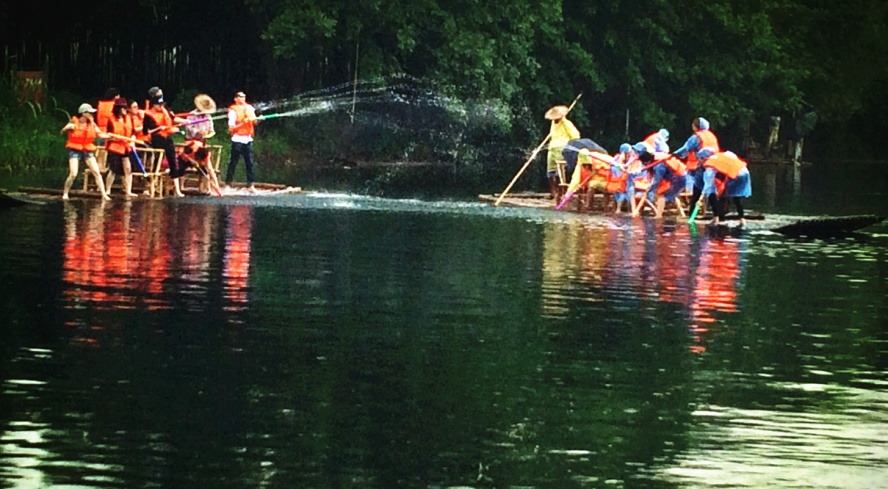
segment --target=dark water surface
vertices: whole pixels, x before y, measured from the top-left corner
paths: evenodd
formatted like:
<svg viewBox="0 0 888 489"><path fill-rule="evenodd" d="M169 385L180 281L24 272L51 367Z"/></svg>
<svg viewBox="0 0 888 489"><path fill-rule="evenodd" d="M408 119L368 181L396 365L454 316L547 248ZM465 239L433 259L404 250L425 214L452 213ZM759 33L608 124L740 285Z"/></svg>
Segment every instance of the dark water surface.
<svg viewBox="0 0 888 489"><path fill-rule="evenodd" d="M272 487L277 488L511 488L888 487L888 226L883 224L851 236L820 240L792 239L763 231L718 236L683 224L497 208L471 202L391 200L326 193L216 201L193 199L123 202L80 201L0 210L0 482L10 488ZM804 179L784 168L756 174L754 209L817 214L884 213L886 166L863 167L872 188L832 167L804 169Z"/></svg>

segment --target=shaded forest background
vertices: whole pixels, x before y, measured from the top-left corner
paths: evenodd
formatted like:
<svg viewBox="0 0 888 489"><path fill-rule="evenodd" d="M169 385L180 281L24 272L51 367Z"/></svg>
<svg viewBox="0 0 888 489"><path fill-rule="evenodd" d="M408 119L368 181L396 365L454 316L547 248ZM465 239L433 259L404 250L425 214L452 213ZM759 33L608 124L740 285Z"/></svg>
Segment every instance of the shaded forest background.
<svg viewBox="0 0 888 489"><path fill-rule="evenodd" d="M28 3L29 15L7 6L0 13L0 35L3 39L5 80L14 88L16 71L42 70L47 90L65 111L72 112L79 98L94 103L110 87L117 87L129 98L144 99L150 86L162 87L176 110L189 110L191 93L208 93L224 107L236 90L245 90L252 101L282 99L363 79L407 75L466 107L496 107L506 113L497 125L468 123L467 141L498 140L496 147L473 155L477 163L500 158L513 172L549 128L541 115L553 104L569 104L579 92L583 95L571 117L584 134L614 150L621 142L638 140L661 126L672 130L674 147L690 136L689 123L694 116L706 116L729 149L744 149L749 139L764 141L771 116L782 117L781 139L794 138L801 116L816 114L816 126L807 128L806 158L881 158L878 146L888 127L884 117L888 84L888 2L872 0L837 2L821 0L612 0L604 2L586 0L481 2L474 0L238 0L212 2L184 0L97 0L64 8L41 1ZM344 128L349 118L341 114L326 122L290 121L294 146L309 145L319 138L294 136L321 130L350 134L354 146L355 131ZM391 150L365 146L344 158L397 158ZM405 121L406 125L439 124L427 118ZM0 119L15 114L7 100ZM441 155L418 151L416 158ZM388 141L385 149L408 143Z"/></svg>

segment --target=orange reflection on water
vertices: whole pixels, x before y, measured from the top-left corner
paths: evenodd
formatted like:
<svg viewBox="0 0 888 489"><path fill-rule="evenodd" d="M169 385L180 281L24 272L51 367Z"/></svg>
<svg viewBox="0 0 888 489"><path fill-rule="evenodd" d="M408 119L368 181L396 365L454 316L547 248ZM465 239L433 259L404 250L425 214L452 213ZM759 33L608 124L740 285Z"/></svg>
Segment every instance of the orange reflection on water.
<svg viewBox="0 0 888 489"><path fill-rule="evenodd" d="M120 203L97 203L89 202L67 203L64 212L65 224L62 273L64 284L62 299L67 309L80 312L71 315L66 324L82 332L74 341L89 345L96 345L96 333L112 327L102 321L116 322L113 327L122 327L120 315L95 315L94 311L152 311L172 309L218 307L219 301L208 300L208 294L219 289L208 286L214 281L223 283L223 298L237 305L238 310L246 308L249 273L252 207L233 207L227 210L220 206L196 205L166 205L160 202L134 202ZM220 251L219 213L227 211L224 248ZM213 265L220 260L224 261L222 268Z"/></svg>
<svg viewBox="0 0 888 489"><path fill-rule="evenodd" d="M713 314L717 312L733 313L737 311L737 287L742 268L740 240L721 236L696 236L688 225L648 220L615 221L605 228L590 226L579 221L547 227L544 236L543 258L543 310L548 317L568 317L573 299L620 302L644 309L654 302L677 304L686 310L693 342L691 351L705 352L704 335L717 320Z"/></svg>
<svg viewBox="0 0 888 489"><path fill-rule="evenodd" d="M237 206L229 208L226 218L225 252L223 270L223 276L225 283L224 297L229 301L225 309L229 311L243 310L248 300L248 287L251 249L252 217L252 206Z"/></svg>
<svg viewBox="0 0 888 489"><path fill-rule="evenodd" d="M694 337L696 346L695 352L705 352L703 337L717 320L713 313L718 312L733 313L737 312L737 286L742 270L742 265L739 240L715 237L701 242L699 262L696 269L693 294L689 307L691 322L690 329Z"/></svg>
<svg viewBox="0 0 888 489"><path fill-rule="evenodd" d="M121 308L132 308L136 297L127 290L128 282L127 278L130 274L129 255L129 242L130 206L106 210L104 203L86 207L80 212L73 206L67 205L65 211L66 224L65 229L63 279L69 286L64 289L65 298L76 304L88 303L90 308L101 309L110 307Z"/></svg>

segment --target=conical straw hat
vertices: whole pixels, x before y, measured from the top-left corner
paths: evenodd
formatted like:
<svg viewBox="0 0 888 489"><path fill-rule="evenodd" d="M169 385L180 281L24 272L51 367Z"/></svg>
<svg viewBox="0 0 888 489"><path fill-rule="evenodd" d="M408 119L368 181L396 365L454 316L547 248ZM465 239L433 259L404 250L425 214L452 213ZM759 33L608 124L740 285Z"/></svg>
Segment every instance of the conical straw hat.
<svg viewBox="0 0 888 489"><path fill-rule="evenodd" d="M205 94L198 94L194 99L194 103L197 109L205 113L210 113L215 111L217 107L215 102L212 98Z"/></svg>
<svg viewBox="0 0 888 489"><path fill-rule="evenodd" d="M558 105L549 109L545 114L545 119L550 120L556 120L562 118L567 115L568 111L568 107L563 105Z"/></svg>

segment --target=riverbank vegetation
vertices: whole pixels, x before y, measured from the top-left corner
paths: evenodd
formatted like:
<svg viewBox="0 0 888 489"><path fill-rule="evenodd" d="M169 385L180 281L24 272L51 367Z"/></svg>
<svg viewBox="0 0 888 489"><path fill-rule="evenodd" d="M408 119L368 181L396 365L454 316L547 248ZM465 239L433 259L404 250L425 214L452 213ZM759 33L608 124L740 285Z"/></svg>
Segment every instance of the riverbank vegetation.
<svg viewBox="0 0 888 489"><path fill-rule="evenodd" d="M690 134L689 121L700 114L710 120L727 147L743 152L767 139L771 117L781 116L781 140L807 137L806 154L811 157L873 157L888 123L880 116L888 106L883 90L888 80L888 3L859 0L843 3L796 0L711 0L615 2L557 1L543 5L525 0L506 0L490 4L458 0L404 0L353 2L341 0L284 0L213 2L146 0L126 6L125 22L108 22L108 16L123 5L113 0L100 0L77 9L41 8L42 15L19 18L0 14L8 99L0 103L0 142L6 167L42 166L58 158L60 122L82 99L57 94L74 92L93 104L108 87L117 87L130 98L143 99L149 86L163 86L175 110L190 110L188 93L207 92L224 107L236 90L245 90L253 102L283 100L332 87L359 87L366 80L415 80L428 99L447 99L448 104L399 103L337 105L325 113L267 123L257 150L273 161L307 161L345 166L367 161L453 163L450 170L468 179L511 176L547 132L541 114L551 105L566 104L583 93L571 117L584 134L609 148L640 138L661 126L671 129L675 146ZM40 104L23 96L14 75L27 70L39 72L45 94Z"/></svg>

